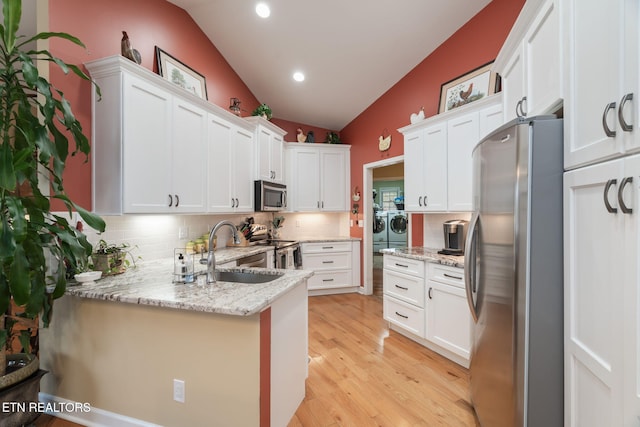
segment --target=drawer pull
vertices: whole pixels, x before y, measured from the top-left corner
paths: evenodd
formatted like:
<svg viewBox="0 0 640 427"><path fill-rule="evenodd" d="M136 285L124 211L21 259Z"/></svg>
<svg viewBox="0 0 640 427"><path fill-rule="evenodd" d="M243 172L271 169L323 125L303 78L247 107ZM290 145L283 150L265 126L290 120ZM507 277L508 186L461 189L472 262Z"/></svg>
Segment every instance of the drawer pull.
<svg viewBox="0 0 640 427"><path fill-rule="evenodd" d="M444 273L444 276L450 278L458 280L462 280L462 277L455 276L447 274L448 273Z"/></svg>
<svg viewBox="0 0 640 427"><path fill-rule="evenodd" d="M334 281L334 279L323 279L323 282L330 282Z"/></svg>
<svg viewBox="0 0 640 427"><path fill-rule="evenodd" d="M405 315L401 314L400 313L396 311L395 313L396 315L406 319L410 318L409 317Z"/></svg>
<svg viewBox="0 0 640 427"><path fill-rule="evenodd" d="M399 267L407 268L409 267L408 265L398 264L400 263L395 263L395 265Z"/></svg>
<svg viewBox="0 0 640 427"><path fill-rule="evenodd" d="M395 287L403 290L408 290L408 287L403 287L396 284L395 286L394 284Z"/></svg>
<svg viewBox="0 0 640 427"><path fill-rule="evenodd" d="M333 261L324 261L321 263L326 264L331 264L335 262Z"/></svg>
<svg viewBox="0 0 640 427"><path fill-rule="evenodd" d="M323 251L325 249L334 249L334 247L332 246L324 246L322 247Z"/></svg>

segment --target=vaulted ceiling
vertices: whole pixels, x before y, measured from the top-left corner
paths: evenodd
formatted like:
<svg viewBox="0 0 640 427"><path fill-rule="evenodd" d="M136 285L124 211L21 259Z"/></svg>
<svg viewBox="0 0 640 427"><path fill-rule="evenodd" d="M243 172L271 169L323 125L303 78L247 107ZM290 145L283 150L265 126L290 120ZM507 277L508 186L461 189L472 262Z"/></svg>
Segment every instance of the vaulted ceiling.
<svg viewBox="0 0 640 427"><path fill-rule="evenodd" d="M236 0L168 0L187 11L257 98L271 107L275 117L339 131L396 83L472 17L488 4L491 0L325 0L316 2L296 0L263 0L270 6L271 16L265 19L258 17L254 9L258 1ZM306 77L304 82L295 82L292 77L293 71L302 71Z"/></svg>

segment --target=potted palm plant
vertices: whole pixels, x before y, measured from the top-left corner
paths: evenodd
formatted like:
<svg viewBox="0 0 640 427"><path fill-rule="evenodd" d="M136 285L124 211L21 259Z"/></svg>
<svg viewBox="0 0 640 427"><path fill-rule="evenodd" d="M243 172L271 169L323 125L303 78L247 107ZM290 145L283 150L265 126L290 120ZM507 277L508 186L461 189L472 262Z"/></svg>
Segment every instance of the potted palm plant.
<svg viewBox="0 0 640 427"><path fill-rule="evenodd" d="M12 304L16 307L13 312L17 317L29 319L40 318L44 328L50 323L54 300L64 295L68 280L74 272L85 268L92 248L85 235L67 220L67 214L52 211L52 200L60 201L69 215L76 210L87 225L99 231L104 231L105 225L103 220L74 203L65 193L62 176L68 156L83 155L88 158L90 145L64 94L38 73L36 61L46 61L59 67L66 73L72 72L84 80L91 80L77 66L65 63L46 50L30 50L26 47L30 42L57 37L84 46L79 40L66 33L40 33L28 39L17 35L22 13L22 0L2 0L4 19L0 29L0 314L0 381L5 373L6 363L6 345L9 337L8 328L15 322L6 316ZM43 180L48 183L49 194L42 193L40 184Z"/></svg>

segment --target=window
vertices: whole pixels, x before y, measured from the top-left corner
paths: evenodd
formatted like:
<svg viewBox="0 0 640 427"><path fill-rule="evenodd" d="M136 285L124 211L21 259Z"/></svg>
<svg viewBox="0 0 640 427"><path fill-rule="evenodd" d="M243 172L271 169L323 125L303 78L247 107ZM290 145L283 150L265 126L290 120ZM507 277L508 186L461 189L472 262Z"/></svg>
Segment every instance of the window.
<svg viewBox="0 0 640 427"><path fill-rule="evenodd" d="M392 187L390 188L381 188L380 190L381 196L380 194L381 208L383 210L397 210L394 200L400 195L400 187Z"/></svg>

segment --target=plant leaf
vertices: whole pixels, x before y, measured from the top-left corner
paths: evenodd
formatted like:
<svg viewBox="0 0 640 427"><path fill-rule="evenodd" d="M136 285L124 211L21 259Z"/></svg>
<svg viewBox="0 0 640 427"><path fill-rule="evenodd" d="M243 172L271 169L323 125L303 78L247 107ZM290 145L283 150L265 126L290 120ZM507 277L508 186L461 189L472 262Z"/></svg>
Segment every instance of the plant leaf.
<svg viewBox="0 0 640 427"><path fill-rule="evenodd" d="M79 206L74 204L77 211L81 217L86 223L89 226L100 233L104 232L106 228L106 224L104 220L99 216L90 212Z"/></svg>
<svg viewBox="0 0 640 427"><path fill-rule="evenodd" d="M15 303L19 306L25 305L29 302L29 298L31 287L29 263L25 254L23 246L17 245L14 254L13 261L11 264L9 274L9 287Z"/></svg>
<svg viewBox="0 0 640 427"><path fill-rule="evenodd" d="M11 192L15 190L16 186L16 176L13 164L13 155L11 147L7 142L0 144L0 188Z"/></svg>
<svg viewBox="0 0 640 427"><path fill-rule="evenodd" d="M21 18L22 6L22 0L3 0L4 30L4 44L8 52L13 51L15 45L16 37Z"/></svg>

